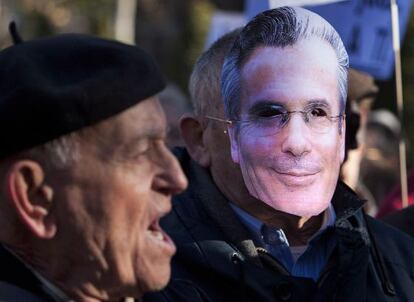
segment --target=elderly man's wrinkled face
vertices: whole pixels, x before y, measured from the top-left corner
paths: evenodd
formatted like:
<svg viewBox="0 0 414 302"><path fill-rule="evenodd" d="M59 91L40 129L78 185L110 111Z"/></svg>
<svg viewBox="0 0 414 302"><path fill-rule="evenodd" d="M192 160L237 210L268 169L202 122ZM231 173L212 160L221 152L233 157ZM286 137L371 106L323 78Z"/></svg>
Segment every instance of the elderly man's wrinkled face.
<svg viewBox="0 0 414 302"><path fill-rule="evenodd" d="M73 166L59 174L59 190L54 193L58 201L62 224L58 230L57 236L61 236L63 242L76 242L76 246L68 247L69 251L65 257L74 257L79 262L79 253L88 257L84 267L96 266L96 272L90 282L95 282L104 289L125 294L130 290L131 295L140 296L144 291L158 289L166 285L170 275L170 260L175 251L175 246L159 225L159 219L171 210L171 195L182 191L188 183L177 161L165 146L164 141L166 122L157 98L150 98L84 132L80 140L81 157Z"/></svg>
<svg viewBox="0 0 414 302"><path fill-rule="evenodd" d="M330 202L337 182L340 166L344 156L344 125L341 118L337 117L340 113L338 81L338 63L334 51L327 43L320 40L312 39L299 42L295 45L282 48L262 47L256 49L242 68L241 77L242 88L240 122L229 128L233 160L240 164L246 186L252 195L274 208L293 215L310 217L318 214L325 210Z"/></svg>

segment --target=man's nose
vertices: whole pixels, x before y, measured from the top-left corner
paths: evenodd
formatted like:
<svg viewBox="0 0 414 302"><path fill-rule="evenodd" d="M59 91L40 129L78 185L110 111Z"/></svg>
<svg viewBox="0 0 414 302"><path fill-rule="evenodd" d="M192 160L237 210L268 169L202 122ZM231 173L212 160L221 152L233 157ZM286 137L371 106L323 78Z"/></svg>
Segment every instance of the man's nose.
<svg viewBox="0 0 414 302"><path fill-rule="evenodd" d="M290 118L282 131L282 152L289 153L296 157L299 157L311 151L310 139L310 131L311 131L305 121L304 115L299 113L301 112L296 112L296 114L291 114Z"/></svg>
<svg viewBox="0 0 414 302"><path fill-rule="evenodd" d="M168 148L163 144L160 148L158 156L158 164L159 164L161 171L157 176L153 183L153 188L164 193L168 195L173 194L177 194L185 190L188 184L187 178L184 174L178 161Z"/></svg>

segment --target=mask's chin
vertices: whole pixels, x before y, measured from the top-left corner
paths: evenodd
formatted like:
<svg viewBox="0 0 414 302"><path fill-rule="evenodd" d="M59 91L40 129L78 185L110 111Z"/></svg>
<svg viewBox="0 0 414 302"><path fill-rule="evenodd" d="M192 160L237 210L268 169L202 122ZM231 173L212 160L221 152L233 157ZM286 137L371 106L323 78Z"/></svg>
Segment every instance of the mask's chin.
<svg viewBox="0 0 414 302"><path fill-rule="evenodd" d="M308 217L317 216L329 207L330 200L326 196L322 196L316 192L308 191L310 192L295 192L289 191L283 192L284 190L273 188L267 188L257 184L246 184L249 192L252 196L278 211L301 217Z"/></svg>
<svg viewBox="0 0 414 302"><path fill-rule="evenodd" d="M251 168L242 161L240 165L242 172L245 184L249 192L252 196L278 211L301 217L309 217L316 216L323 212L328 207L333 194L327 194L326 190L321 195L320 177L320 173L289 173L285 174L270 172Z"/></svg>
<svg viewBox="0 0 414 302"><path fill-rule="evenodd" d="M317 216L327 209L329 202L321 203L319 202L316 207L314 203L311 208L304 203L300 201L290 200L283 202L279 200L272 200L268 201L262 201L264 202L273 208L279 211L289 214L301 217L308 217Z"/></svg>

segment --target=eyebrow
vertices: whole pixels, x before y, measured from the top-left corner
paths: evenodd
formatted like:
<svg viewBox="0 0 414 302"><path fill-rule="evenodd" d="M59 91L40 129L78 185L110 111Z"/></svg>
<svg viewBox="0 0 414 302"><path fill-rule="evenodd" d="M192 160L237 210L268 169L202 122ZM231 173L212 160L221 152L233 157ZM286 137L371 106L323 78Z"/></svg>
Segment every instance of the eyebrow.
<svg viewBox="0 0 414 302"><path fill-rule="evenodd" d="M254 114L263 109L264 109L269 106L273 106L277 107L286 108L285 104L283 104L279 102L265 99L261 100L260 100L254 104L250 109L249 107L248 114L250 115ZM312 99L308 101L306 101L304 108L307 108L315 106L319 106L327 108L331 110L332 108L330 104L327 100L323 99Z"/></svg>
<svg viewBox="0 0 414 302"><path fill-rule="evenodd" d="M317 100L312 100L308 101L305 107L312 106L321 106L329 108L331 108L331 106L327 100L323 99L315 99Z"/></svg>
<svg viewBox="0 0 414 302"><path fill-rule="evenodd" d="M269 106L273 106L278 107L285 108L281 103L269 100L263 99L265 100L260 100L253 105L253 106L249 108L248 113L250 115L257 113L257 112L266 108Z"/></svg>
<svg viewBox="0 0 414 302"><path fill-rule="evenodd" d="M168 133L169 128L168 125L161 126L159 125L157 126L150 127L139 132L137 136L137 139L148 138L152 139L165 138L167 133Z"/></svg>
<svg viewBox="0 0 414 302"><path fill-rule="evenodd" d="M122 149L122 152L129 152L134 149L134 145L135 146L143 141L143 140L148 139L150 140L165 139L167 135L167 129L163 127L159 126L155 126L153 127L149 127L136 132L134 136L127 141L124 145Z"/></svg>

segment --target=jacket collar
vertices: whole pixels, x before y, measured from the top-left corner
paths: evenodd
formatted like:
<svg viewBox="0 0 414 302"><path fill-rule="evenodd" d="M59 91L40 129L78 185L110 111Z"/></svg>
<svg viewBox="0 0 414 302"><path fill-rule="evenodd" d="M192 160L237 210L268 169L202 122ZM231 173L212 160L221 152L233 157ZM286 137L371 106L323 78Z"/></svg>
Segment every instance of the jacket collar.
<svg viewBox="0 0 414 302"><path fill-rule="evenodd" d="M332 200L332 203L334 207L337 218L337 222L339 220L347 219L352 216L358 213L361 209L366 201L358 197L355 192L344 183L342 181L338 181Z"/></svg>
<svg viewBox="0 0 414 302"><path fill-rule="evenodd" d="M3 267L0 271L0 281L6 282L15 286L38 296L46 301L64 301L62 300L58 300L53 298L44 287L42 282L36 275L31 268L30 268L18 257L8 248L1 244L0 245L0 267Z"/></svg>
<svg viewBox="0 0 414 302"><path fill-rule="evenodd" d="M228 201L215 184L208 170L202 167L192 160L185 148L175 148L173 151L179 160L188 178L191 179L189 187L183 194L179 195L177 199L187 199L189 202L180 202L174 203L174 207L178 214L182 219L184 224L187 216L183 213L187 211L188 204L193 204L197 210L197 214L206 213L205 220L211 220L213 225L217 226L221 235L228 242L233 244L234 251L238 251L248 259L258 265L261 265L257 251L252 239L250 233L242 223L229 205ZM196 232L193 232L193 235L197 236Z"/></svg>

